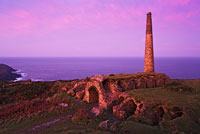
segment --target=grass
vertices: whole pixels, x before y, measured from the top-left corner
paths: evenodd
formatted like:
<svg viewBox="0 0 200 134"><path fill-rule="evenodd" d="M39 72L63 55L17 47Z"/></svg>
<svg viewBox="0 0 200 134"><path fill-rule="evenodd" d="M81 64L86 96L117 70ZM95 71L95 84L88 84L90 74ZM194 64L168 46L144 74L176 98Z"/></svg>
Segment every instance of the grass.
<svg viewBox="0 0 200 134"><path fill-rule="evenodd" d="M77 124L72 122L71 119L65 119L56 123L51 126L41 129L39 129L32 131L34 134L53 134L57 133L66 134L100 134L104 133L106 134L110 134L110 132L102 130L98 130L95 126L99 126L95 123L99 123L98 119L89 120L89 124L85 125L83 125ZM55 112L46 113L44 116L40 117L24 118L20 120L9 120L5 121L1 124L0 125L0 134L16 134L25 132L25 133L34 126L50 121L51 121L61 116L68 114L72 114L72 112L71 110L63 114ZM84 105L80 106L83 107L83 106Z"/></svg>
<svg viewBox="0 0 200 134"><path fill-rule="evenodd" d="M36 97L42 97L42 95L46 95L45 93L48 91L49 91L50 87L55 83L53 82L34 82L30 84L21 84L15 83L16 85L9 86L0 90L0 95L1 93L0 100L0 106L2 105L9 104L17 102L26 100L30 100ZM46 97L48 96L44 96Z"/></svg>
<svg viewBox="0 0 200 134"><path fill-rule="evenodd" d="M149 103L150 104L161 103L159 104L173 105L171 104L178 105L184 105L190 103L188 102L195 100L193 99L197 97L200 95L189 93L191 94L186 93L182 93L174 91L166 90L165 88L159 87L161 88L151 88L147 89L131 90L127 92L129 94L135 98L136 98L137 101L144 101Z"/></svg>
<svg viewBox="0 0 200 134"><path fill-rule="evenodd" d="M50 112L52 113L47 113L42 117L38 117L24 118L16 120L14 119L9 120L5 120L1 125L0 123L0 134L19 134L17 133L22 132L33 127L33 126L46 122L50 121L57 117L61 116L61 114L56 112Z"/></svg>
<svg viewBox="0 0 200 134"><path fill-rule="evenodd" d="M121 134L125 133L126 134L161 134L166 133L165 131L161 130L156 127L151 126L139 123L132 121L126 121L120 125L119 131Z"/></svg>
<svg viewBox="0 0 200 134"><path fill-rule="evenodd" d="M153 76L158 75L156 76L162 75L164 74L158 73L150 73L138 72L140 73L126 74L110 74L108 77L108 79L120 79L133 78L144 77Z"/></svg>
<svg viewBox="0 0 200 134"><path fill-rule="evenodd" d="M172 86L167 89L165 86L161 87L153 88L133 90L128 91L126 92L137 99L135 100L141 101L145 101L149 103L156 103L154 102L160 103L164 103L168 105L174 104L175 105L184 105L189 104L194 101L196 100L197 101L200 97L200 80L197 80L192 82L191 80L184 80L187 84L188 85L198 90L195 92L180 92L171 90L169 89L173 87ZM188 84L189 82L190 81L190 85ZM173 81L174 80L170 81L173 82Z"/></svg>
<svg viewBox="0 0 200 134"><path fill-rule="evenodd" d="M64 120L62 121L61 121L52 126L47 128L42 131L42 133L47 134L53 134L57 133L68 134L81 134L79 133L84 134L99 134L106 133L104 134L109 134L111 133L101 130L94 129L86 126L81 126L73 123L69 120ZM39 133L41 133L41 131L36 132Z"/></svg>
<svg viewBox="0 0 200 134"><path fill-rule="evenodd" d="M185 84L194 88L198 90L200 90L200 79L184 79L186 80L182 80Z"/></svg>

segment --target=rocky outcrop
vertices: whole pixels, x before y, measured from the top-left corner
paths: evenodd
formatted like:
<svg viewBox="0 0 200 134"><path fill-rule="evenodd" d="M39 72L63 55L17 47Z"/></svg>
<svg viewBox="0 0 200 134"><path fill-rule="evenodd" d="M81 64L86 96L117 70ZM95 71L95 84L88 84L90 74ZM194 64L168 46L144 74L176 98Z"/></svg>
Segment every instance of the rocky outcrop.
<svg viewBox="0 0 200 134"><path fill-rule="evenodd" d="M99 125L99 128L108 129L108 124L109 120L104 120L106 121L102 121Z"/></svg>
<svg viewBox="0 0 200 134"><path fill-rule="evenodd" d="M19 74L14 73L16 70L12 68L7 65L3 64L0 64L0 80L4 80L8 81L15 80L16 78L23 77Z"/></svg>
<svg viewBox="0 0 200 134"><path fill-rule="evenodd" d="M186 111L184 108L177 106L171 106L173 107L166 106L159 104L149 104L142 101L140 102L135 101L135 98L132 97L126 94L122 94L121 96L120 94L121 103L117 105L113 106L113 114L122 119L135 120L133 121L139 122L150 125L154 126L155 125L159 125L157 126L164 127L161 125L165 124L166 121L174 120L181 117L185 114L189 114L184 112L189 110L187 109Z"/></svg>
<svg viewBox="0 0 200 134"><path fill-rule="evenodd" d="M137 108L137 104L133 98L128 98L126 99L119 104L120 105L113 106L113 113L120 118L126 118L131 115L135 114L135 112Z"/></svg>

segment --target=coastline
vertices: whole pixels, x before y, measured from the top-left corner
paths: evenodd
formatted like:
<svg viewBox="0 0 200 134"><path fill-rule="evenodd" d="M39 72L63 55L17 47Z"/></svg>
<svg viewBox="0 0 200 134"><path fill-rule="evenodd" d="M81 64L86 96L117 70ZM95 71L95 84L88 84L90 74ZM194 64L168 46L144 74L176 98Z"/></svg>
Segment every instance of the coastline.
<svg viewBox="0 0 200 134"><path fill-rule="evenodd" d="M20 77L18 77L14 80L12 81L15 82L24 80L25 76L26 78L28 74L23 72L22 73L20 69L17 70L12 72L12 73L20 75Z"/></svg>
<svg viewBox="0 0 200 134"><path fill-rule="evenodd" d="M16 72L18 71L9 66L5 64L0 64L0 80L11 81L18 79L16 78L22 77L22 75L17 73Z"/></svg>
<svg viewBox="0 0 200 134"><path fill-rule="evenodd" d="M18 74L22 77L18 77L14 80L11 82L16 82L21 81L30 80L34 82L39 81L45 82L41 79L33 78L27 79L25 78L29 75L28 74L21 71L21 69L16 70L18 71L14 71L11 73ZM53 81L55 80L50 80Z"/></svg>

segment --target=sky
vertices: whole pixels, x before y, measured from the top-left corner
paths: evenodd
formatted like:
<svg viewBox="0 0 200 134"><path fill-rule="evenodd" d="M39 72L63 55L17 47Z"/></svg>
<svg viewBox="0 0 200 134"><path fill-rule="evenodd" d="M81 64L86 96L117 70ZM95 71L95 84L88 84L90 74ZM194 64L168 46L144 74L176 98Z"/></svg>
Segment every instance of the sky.
<svg viewBox="0 0 200 134"><path fill-rule="evenodd" d="M200 0L0 0L0 57L142 57L144 56L146 24L146 15L148 12L152 12L153 29L154 52L155 57L200 57Z"/></svg>

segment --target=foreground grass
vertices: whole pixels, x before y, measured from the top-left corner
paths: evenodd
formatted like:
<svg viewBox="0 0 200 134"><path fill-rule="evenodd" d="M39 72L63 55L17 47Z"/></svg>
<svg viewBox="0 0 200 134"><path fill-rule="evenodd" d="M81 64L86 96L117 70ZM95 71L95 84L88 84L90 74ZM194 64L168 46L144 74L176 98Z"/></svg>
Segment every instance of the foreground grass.
<svg viewBox="0 0 200 134"><path fill-rule="evenodd" d="M0 124L0 134L24 134L28 133L41 134L56 134L54 133L63 134L103 134L111 134L112 132L107 131L98 129L98 125L101 120L101 118L97 117L98 118L88 120L88 122L89 123L80 125L79 123L73 123L71 119L70 118L66 118L59 121L54 124L50 125L51 126L43 127L38 129L32 130L33 127L49 122L64 116L73 114L73 111L69 110L68 112L62 113L50 112L45 114L41 117L24 118L19 120L7 120ZM80 108L83 108L84 103Z"/></svg>
<svg viewBox="0 0 200 134"><path fill-rule="evenodd" d="M53 113L48 113L42 116L43 117L38 117L24 118L16 120L17 119L5 120L5 121L1 123L0 128L0 134L19 134L17 133L22 132L31 128L36 125L44 123L52 120L60 116L61 116L61 114L52 112Z"/></svg>

